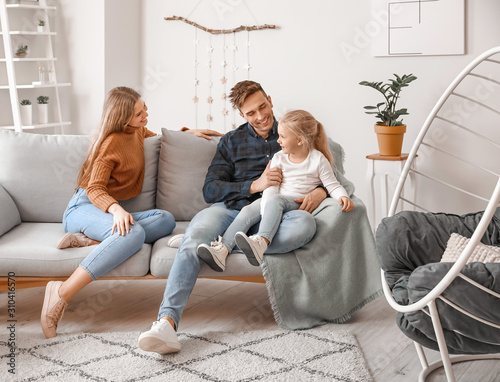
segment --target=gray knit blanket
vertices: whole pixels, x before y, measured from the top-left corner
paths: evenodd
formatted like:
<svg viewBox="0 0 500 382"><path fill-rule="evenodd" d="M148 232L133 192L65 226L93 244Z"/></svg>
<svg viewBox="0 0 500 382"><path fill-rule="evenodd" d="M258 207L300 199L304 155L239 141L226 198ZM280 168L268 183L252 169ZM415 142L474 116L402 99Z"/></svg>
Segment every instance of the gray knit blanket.
<svg viewBox="0 0 500 382"><path fill-rule="evenodd" d="M343 161L344 154L340 145L330 140L330 147L334 157L337 178L351 196L355 206L354 211L342 212L338 202L327 197L313 213L318 228L313 241L296 250L291 254L275 254L264 257L262 267L275 319L279 326L286 329L305 329L328 323L342 323L347 321L354 312L381 295L380 269L376 251L376 245L363 202L353 194L355 186L344 176Z"/></svg>

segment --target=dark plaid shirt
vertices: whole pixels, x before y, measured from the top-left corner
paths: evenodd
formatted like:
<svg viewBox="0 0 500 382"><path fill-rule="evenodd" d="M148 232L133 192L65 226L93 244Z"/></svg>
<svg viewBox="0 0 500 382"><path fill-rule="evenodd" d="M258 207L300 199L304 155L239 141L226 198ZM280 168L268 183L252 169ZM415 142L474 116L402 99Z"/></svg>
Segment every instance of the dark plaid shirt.
<svg viewBox="0 0 500 382"><path fill-rule="evenodd" d="M277 142L279 136L277 130L278 124L276 118L267 138L263 138L257 135L249 123L245 123L234 130L225 134L220 140L216 153L208 170L203 189L204 198L207 203L224 202L228 208L239 210L262 196L261 193L250 194L249 190L252 182L260 177L275 153L281 150L280 146Z"/></svg>

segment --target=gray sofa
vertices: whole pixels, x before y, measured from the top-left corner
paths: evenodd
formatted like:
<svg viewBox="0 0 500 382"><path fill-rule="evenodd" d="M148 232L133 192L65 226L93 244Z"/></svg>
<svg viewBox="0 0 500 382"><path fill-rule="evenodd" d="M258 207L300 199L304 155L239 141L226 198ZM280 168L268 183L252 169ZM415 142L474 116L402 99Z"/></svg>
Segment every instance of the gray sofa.
<svg viewBox="0 0 500 382"><path fill-rule="evenodd" d="M56 249L57 242L64 233L62 225L62 215L75 189L77 175L86 156L90 141L90 136L46 135L0 131L0 276L4 282L6 276L13 275L19 280L25 277L44 278L59 278L69 276L86 256L92 251L93 247L76 248L60 250ZM159 208L169 211L174 215L177 225L172 235L161 239L151 245L145 243L140 251L105 276L121 278L133 277L137 278L146 277L167 278L178 248L168 246L169 237L184 232L191 218L199 211L208 206L204 201L201 191L207 169L215 152L218 139L206 140L181 132L162 129L162 135L145 139L146 174L141 195L121 203L130 212ZM261 268L250 265L243 253L235 253L228 257L226 273L217 273L203 263L199 276L236 277L243 279L247 276L262 276Z"/></svg>

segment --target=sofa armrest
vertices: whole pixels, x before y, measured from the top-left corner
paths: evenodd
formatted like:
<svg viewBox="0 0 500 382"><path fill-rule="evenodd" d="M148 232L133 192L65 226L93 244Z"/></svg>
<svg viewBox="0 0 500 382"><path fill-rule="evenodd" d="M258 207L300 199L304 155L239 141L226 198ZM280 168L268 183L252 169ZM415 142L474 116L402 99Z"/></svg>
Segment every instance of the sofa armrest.
<svg viewBox="0 0 500 382"><path fill-rule="evenodd" d="M1 213L0 220L0 236L1 236L13 228L21 223L20 213L15 203L12 198L6 190L0 185L0 209Z"/></svg>

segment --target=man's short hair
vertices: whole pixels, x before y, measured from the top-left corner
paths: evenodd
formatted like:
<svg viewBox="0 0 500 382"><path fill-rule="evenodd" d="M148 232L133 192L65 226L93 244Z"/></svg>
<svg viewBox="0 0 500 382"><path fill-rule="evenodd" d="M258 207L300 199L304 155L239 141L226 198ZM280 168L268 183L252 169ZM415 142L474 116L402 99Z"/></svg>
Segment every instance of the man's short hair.
<svg viewBox="0 0 500 382"><path fill-rule="evenodd" d="M241 110L240 109L243 104L248 97L257 92L261 91L267 99L267 95L259 83L252 81L248 80L244 80L237 83L231 90L229 97L230 101L235 109Z"/></svg>

